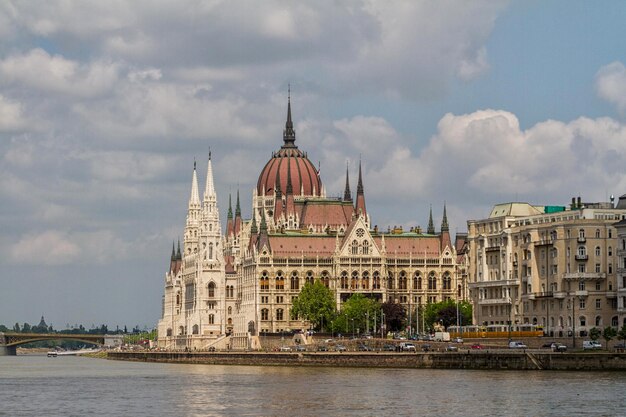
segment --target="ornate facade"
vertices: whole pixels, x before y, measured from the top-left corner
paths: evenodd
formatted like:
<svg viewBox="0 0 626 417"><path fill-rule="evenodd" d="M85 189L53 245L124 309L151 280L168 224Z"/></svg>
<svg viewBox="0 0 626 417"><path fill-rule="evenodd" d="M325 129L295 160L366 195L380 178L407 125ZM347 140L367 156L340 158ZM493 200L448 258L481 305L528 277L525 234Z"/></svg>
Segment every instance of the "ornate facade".
<svg viewBox="0 0 626 417"><path fill-rule="evenodd" d="M296 144L289 101L282 147L275 152L262 170L253 193L251 219L242 219L238 192L234 216L230 202L225 235L221 235L210 156L204 198L200 203L194 167L183 249L173 250L169 270L166 275L162 317L158 327L159 346L167 348L209 348L260 349L259 335L308 328L308 322L290 316L290 307L305 283L318 279L333 291L338 307L354 293L362 293L377 300L398 302L411 309L423 304L451 299L466 299L466 254L465 235L457 235L456 243L451 241L445 206L440 233L435 232L431 211L427 231L415 226L408 231L395 227L384 232L372 226L366 203L362 171L359 163L356 199L353 200L348 172L342 198L328 198L318 171Z"/></svg>

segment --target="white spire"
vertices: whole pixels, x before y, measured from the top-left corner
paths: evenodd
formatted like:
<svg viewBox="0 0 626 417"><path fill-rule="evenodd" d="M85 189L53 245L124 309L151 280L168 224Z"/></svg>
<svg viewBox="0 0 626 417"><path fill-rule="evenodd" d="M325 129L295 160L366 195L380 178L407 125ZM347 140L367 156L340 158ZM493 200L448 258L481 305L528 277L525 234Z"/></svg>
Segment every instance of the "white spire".
<svg viewBox="0 0 626 417"><path fill-rule="evenodd" d="M211 156L211 152L209 152L209 156L207 172L206 187L205 186L204 199L206 200L210 197L215 197L215 189L214 185L212 167Z"/></svg>
<svg viewBox="0 0 626 417"><path fill-rule="evenodd" d="M195 204L199 205L200 203L198 187L197 175L196 170L196 164L194 160L194 167L192 179L192 186L190 199L189 203L190 205Z"/></svg>

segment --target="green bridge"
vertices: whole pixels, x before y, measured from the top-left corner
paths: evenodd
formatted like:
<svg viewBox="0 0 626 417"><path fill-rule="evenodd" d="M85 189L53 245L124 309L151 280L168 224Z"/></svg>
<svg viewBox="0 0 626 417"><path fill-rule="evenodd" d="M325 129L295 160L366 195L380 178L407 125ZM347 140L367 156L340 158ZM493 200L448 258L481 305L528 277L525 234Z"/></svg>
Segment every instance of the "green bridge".
<svg viewBox="0 0 626 417"><path fill-rule="evenodd" d="M100 345L104 345L104 341L105 335L97 334L79 334L57 333L12 333L8 332L4 333L0 332L0 356L12 355L16 355L16 347L20 345L38 341L53 340L70 340L81 341L92 344Z"/></svg>

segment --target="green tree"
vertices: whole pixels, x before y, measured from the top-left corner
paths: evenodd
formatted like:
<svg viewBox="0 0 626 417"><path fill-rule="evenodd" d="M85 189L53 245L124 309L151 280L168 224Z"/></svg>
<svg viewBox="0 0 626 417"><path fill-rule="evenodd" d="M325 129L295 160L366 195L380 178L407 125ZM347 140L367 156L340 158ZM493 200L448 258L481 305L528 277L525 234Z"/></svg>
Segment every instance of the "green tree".
<svg viewBox="0 0 626 417"><path fill-rule="evenodd" d="M624 324L617 334L617 339L619 340L626 341L626 324Z"/></svg>
<svg viewBox="0 0 626 417"><path fill-rule="evenodd" d="M602 334L602 330L596 327L593 327L593 328L589 330L589 337L594 341L599 339Z"/></svg>
<svg viewBox="0 0 626 417"><path fill-rule="evenodd" d="M357 293L352 295L343 305L333 324L335 330L347 333L363 333L367 330L373 331L376 318L380 317L381 304L374 299L366 297L362 294Z"/></svg>
<svg viewBox="0 0 626 417"><path fill-rule="evenodd" d="M22 327L22 332L25 333L30 333L32 330L30 324L29 324L25 322Z"/></svg>
<svg viewBox="0 0 626 417"><path fill-rule="evenodd" d="M432 329L435 323L442 323L445 328L450 326L459 324L464 325L469 325L472 321L472 307L470 303L465 301L460 301L458 307L460 323L457 323L457 303L453 300L448 300L437 303L431 303L427 304L424 310L424 318L426 327Z"/></svg>
<svg viewBox="0 0 626 417"><path fill-rule="evenodd" d="M2 325L0 325L0 332L8 332L9 330L6 326Z"/></svg>
<svg viewBox="0 0 626 417"><path fill-rule="evenodd" d="M16 332L20 332L21 330L19 323L16 322L14 326L13 327L13 331Z"/></svg>
<svg viewBox="0 0 626 417"><path fill-rule="evenodd" d="M382 310L384 314L385 323L387 331L397 331L404 330L407 317L407 312L401 304L390 301L387 301L381 305Z"/></svg>
<svg viewBox="0 0 626 417"><path fill-rule="evenodd" d="M320 280L315 280L313 284L306 282L300 293L293 302L290 312L292 319L300 318L309 321L315 330L322 331L333 321L336 309L336 305L334 296L331 290L324 285Z"/></svg>
<svg viewBox="0 0 626 417"><path fill-rule="evenodd" d="M614 327L610 326L606 326L602 332L602 336L606 342L606 347L608 351L608 342L617 336L617 331Z"/></svg>

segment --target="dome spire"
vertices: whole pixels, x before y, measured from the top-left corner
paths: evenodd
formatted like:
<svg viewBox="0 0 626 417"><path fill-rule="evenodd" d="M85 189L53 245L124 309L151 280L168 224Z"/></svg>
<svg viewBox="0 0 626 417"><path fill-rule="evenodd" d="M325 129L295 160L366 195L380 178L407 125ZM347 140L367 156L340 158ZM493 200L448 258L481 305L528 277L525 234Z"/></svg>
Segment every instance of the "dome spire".
<svg viewBox="0 0 626 417"><path fill-rule="evenodd" d="M288 105L287 120L285 125L285 129L283 135L284 144L283 147L296 147L295 143L295 130L293 129L293 125L291 113L290 96L290 83L288 86Z"/></svg>

